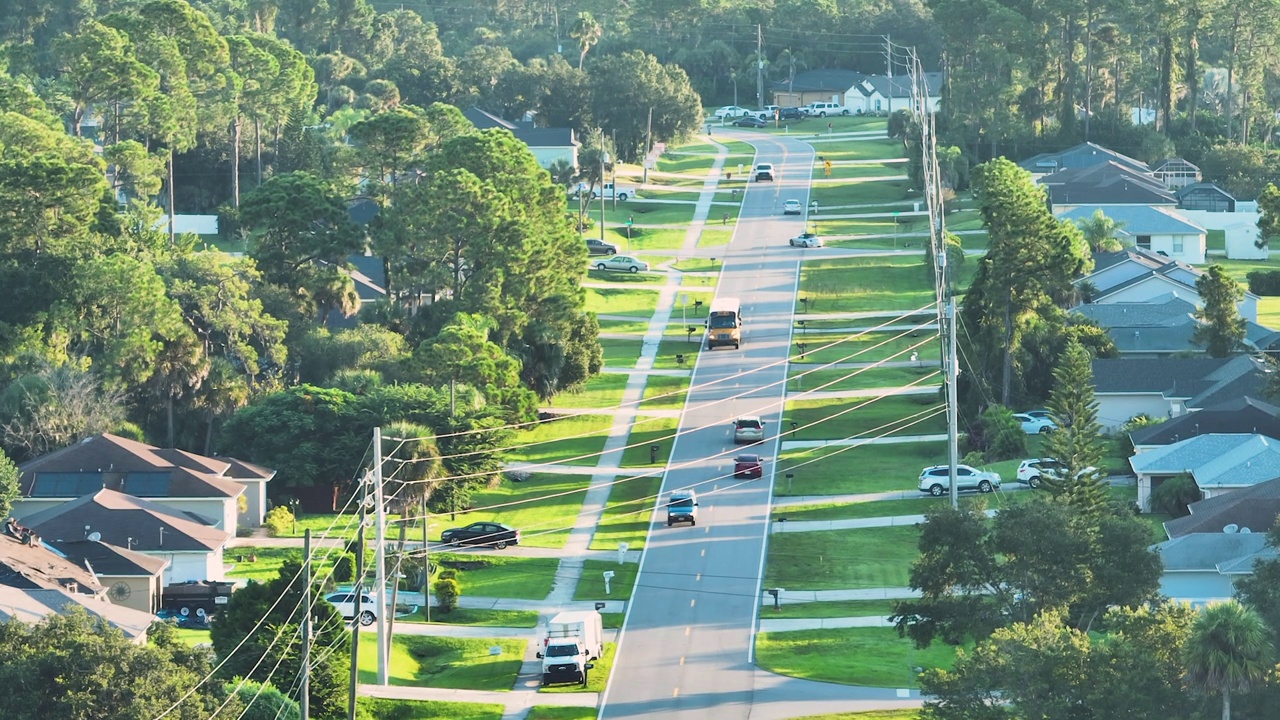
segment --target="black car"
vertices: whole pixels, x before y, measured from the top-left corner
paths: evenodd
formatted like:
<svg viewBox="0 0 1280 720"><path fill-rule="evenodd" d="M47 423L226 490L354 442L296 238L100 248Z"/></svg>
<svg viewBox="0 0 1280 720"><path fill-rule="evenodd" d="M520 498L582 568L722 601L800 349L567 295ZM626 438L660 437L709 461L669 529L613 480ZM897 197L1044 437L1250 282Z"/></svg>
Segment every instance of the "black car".
<svg viewBox="0 0 1280 720"><path fill-rule="evenodd" d="M616 254L617 250L616 246L604 242L597 239L587 239L586 243L589 255L602 255L611 256Z"/></svg>
<svg viewBox="0 0 1280 720"><path fill-rule="evenodd" d="M461 528L454 528L446 530L441 534L441 542L456 546L464 544L473 545L488 545L502 550L509 545L518 545L520 536L519 531L503 524L490 522L478 522Z"/></svg>
<svg viewBox="0 0 1280 720"><path fill-rule="evenodd" d="M745 116L734 121L732 125L741 127L762 128L768 127L768 122L757 117L753 116Z"/></svg>
<svg viewBox="0 0 1280 720"><path fill-rule="evenodd" d="M803 120L805 117L800 108L796 107L788 107L786 108L781 108L779 112L779 118L783 120Z"/></svg>

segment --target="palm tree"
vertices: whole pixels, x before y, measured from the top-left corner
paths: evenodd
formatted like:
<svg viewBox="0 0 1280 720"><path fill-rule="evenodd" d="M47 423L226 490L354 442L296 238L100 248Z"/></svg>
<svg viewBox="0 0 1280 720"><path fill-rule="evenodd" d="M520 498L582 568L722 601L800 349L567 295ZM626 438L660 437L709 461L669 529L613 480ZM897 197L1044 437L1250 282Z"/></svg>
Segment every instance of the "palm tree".
<svg viewBox="0 0 1280 720"><path fill-rule="evenodd" d="M1188 682L1208 692L1220 692L1223 700L1222 720L1231 720L1231 695L1233 691L1246 692L1255 684L1263 681L1269 669L1269 635L1263 619L1252 609L1232 600L1203 607L1193 622L1185 648L1185 662Z"/></svg>
<svg viewBox="0 0 1280 720"><path fill-rule="evenodd" d="M1094 252L1111 252L1123 249L1124 243L1116 238L1116 234L1124 227L1125 223L1108 217L1100 210L1096 210L1092 217L1086 220L1080 219L1075 221Z"/></svg>
<svg viewBox="0 0 1280 720"><path fill-rule="evenodd" d="M773 64L777 68L786 70L788 85L788 95L794 95L793 90L794 81L798 70L808 69L806 63L796 54L789 48L781 51L776 58Z"/></svg>
<svg viewBox="0 0 1280 720"><path fill-rule="evenodd" d="M569 33L571 37L577 40L581 49L578 67L581 71L586 55L591 47L598 43L603 33L603 28L590 12L583 11L579 13L578 17Z"/></svg>

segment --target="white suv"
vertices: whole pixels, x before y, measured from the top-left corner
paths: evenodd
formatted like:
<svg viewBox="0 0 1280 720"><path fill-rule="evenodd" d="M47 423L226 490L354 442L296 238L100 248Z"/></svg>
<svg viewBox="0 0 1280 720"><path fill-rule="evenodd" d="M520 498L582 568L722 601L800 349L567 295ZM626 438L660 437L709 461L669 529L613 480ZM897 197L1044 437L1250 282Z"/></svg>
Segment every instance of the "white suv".
<svg viewBox="0 0 1280 720"><path fill-rule="evenodd" d="M807 115L813 117L823 117L839 115L846 116L850 114L848 109L839 104L830 102L815 102L807 106L804 110Z"/></svg>
<svg viewBox="0 0 1280 720"><path fill-rule="evenodd" d="M1038 488L1045 474L1055 479L1065 470L1065 466L1058 460L1051 458L1027 459L1021 462L1018 468L1016 478L1018 483L1025 484L1032 488ZM1091 466L1085 468L1078 473L1078 477L1083 477L1098 473L1097 469Z"/></svg>
<svg viewBox="0 0 1280 720"><path fill-rule="evenodd" d="M756 165L753 171L754 178L757 182L765 180L771 181L775 180L775 172L773 164L769 163L761 163Z"/></svg>
<svg viewBox="0 0 1280 720"><path fill-rule="evenodd" d="M957 490L971 490L975 489L983 493L987 493L999 488L1001 483L1001 478L997 473L981 471L970 466L961 464L957 466ZM940 496L950 488L949 467L945 465L938 465L925 468L920 474L918 490L934 496Z"/></svg>

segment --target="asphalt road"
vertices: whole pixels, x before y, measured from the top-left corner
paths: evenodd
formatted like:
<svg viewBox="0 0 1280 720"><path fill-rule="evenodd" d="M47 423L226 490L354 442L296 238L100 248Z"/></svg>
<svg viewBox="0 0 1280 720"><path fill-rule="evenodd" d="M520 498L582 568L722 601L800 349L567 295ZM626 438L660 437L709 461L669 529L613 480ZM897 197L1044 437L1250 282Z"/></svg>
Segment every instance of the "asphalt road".
<svg viewBox="0 0 1280 720"><path fill-rule="evenodd" d="M789 248L786 240L804 231L803 218L781 215L783 200L795 198L807 206L814 151L809 145L785 138L750 134L759 151L755 162L772 162L778 170L777 181L749 183L734 237L726 250L716 297L739 297L745 322L742 349L723 348L700 352L680 429L689 432L676 439L662 493L692 487L700 499L698 525L667 527L662 509L656 514L626 619L612 677L601 705L600 719L644 718L706 719L706 711L714 707L716 720L747 719L758 680L752 657L752 642L764 558L773 461L776 456L800 258L823 251ZM765 480L740 481L732 479L732 417L760 414L766 422L766 443L753 449L767 457Z"/></svg>

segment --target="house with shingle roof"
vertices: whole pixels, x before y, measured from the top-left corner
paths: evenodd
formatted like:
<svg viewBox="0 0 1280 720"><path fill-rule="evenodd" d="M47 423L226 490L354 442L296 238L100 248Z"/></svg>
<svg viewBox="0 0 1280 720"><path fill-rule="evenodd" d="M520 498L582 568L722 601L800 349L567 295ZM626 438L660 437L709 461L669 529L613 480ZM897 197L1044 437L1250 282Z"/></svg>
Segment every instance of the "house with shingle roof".
<svg viewBox="0 0 1280 720"><path fill-rule="evenodd" d="M1258 533L1232 533L1214 532L1188 534L1157 544L1152 547L1162 558L1164 569L1160 584L1160 593L1174 600L1198 605L1228 600L1234 596L1234 583L1239 577L1251 574L1255 560L1276 557L1275 550L1266 545L1266 535Z"/></svg>
<svg viewBox="0 0 1280 720"><path fill-rule="evenodd" d="M1171 293L1148 302L1085 304L1072 309L1072 313L1088 319L1108 333L1122 358L1156 358L1191 353L1204 353L1204 348L1193 341L1194 333L1202 324L1195 316L1197 309L1194 304ZM1271 352L1280 345L1280 332L1246 320L1245 350L1253 352Z"/></svg>
<svg viewBox="0 0 1280 720"><path fill-rule="evenodd" d="M532 121L510 122L474 106L462 111L463 116L479 130L494 129L503 129L512 133L517 139L527 145L541 166L547 168L561 160L568 162L573 168L578 169L578 150L580 145L572 128L537 127Z"/></svg>
<svg viewBox="0 0 1280 720"><path fill-rule="evenodd" d="M161 608L163 589L163 574L169 563L168 559L145 554L96 540L48 541L48 546L70 561L92 570L106 591L106 597L110 602L152 614L157 613Z"/></svg>
<svg viewBox="0 0 1280 720"><path fill-rule="evenodd" d="M1114 431L1134 417L1142 415L1155 419L1178 417L1194 411L1240 397L1259 394L1266 383L1265 367L1246 354L1227 358L1193 358L1177 357L1146 359L1094 359L1092 365L1099 422L1107 431Z"/></svg>
<svg viewBox="0 0 1280 720"><path fill-rule="evenodd" d="M84 540L96 540L168 561L163 584L193 581L224 579L223 551L233 535L208 523L198 514L181 511L103 487L93 493L25 517L21 522L51 545Z"/></svg>
<svg viewBox="0 0 1280 720"><path fill-rule="evenodd" d="M1173 193L1148 172L1135 169L1113 161L1087 167L1066 169L1039 178L1037 182L1045 188L1051 207L1055 213L1069 210L1082 205L1143 205L1173 208L1178 204Z"/></svg>
<svg viewBox="0 0 1280 720"><path fill-rule="evenodd" d="M1206 253L1206 230L1169 208L1161 206L1100 204L1096 205L1080 205L1064 211L1056 211L1057 218L1078 224L1090 220L1099 212L1118 223L1115 237L1128 245L1191 264L1204 264Z"/></svg>
<svg viewBox="0 0 1280 720"><path fill-rule="evenodd" d="M1255 434L1280 440L1280 407L1249 396L1243 396L1224 401L1153 425L1149 425L1132 431L1129 436L1136 452L1142 452L1205 434Z"/></svg>
<svg viewBox="0 0 1280 720"><path fill-rule="evenodd" d="M1085 168L1104 163L1113 162L1139 172L1150 173L1150 168L1143 162L1091 142L1085 142L1058 152L1037 154L1018 163L1023 168L1034 174L1042 175L1054 173L1067 169Z"/></svg>
<svg viewBox="0 0 1280 720"><path fill-rule="evenodd" d="M1206 434L1136 454L1128 460L1138 480L1138 505L1145 510L1150 510L1149 495L1167 480L1185 474L1192 477L1205 499L1253 486L1280 477L1280 440L1254 434Z"/></svg>
<svg viewBox="0 0 1280 720"><path fill-rule="evenodd" d="M1088 288L1088 302L1093 303L1131 303L1152 302L1171 294L1197 305L1201 305L1196 283L1204 273L1185 262L1137 248L1128 248L1114 253L1094 253L1094 271L1074 282L1079 287ZM1241 315L1246 321L1257 322L1258 296L1246 290L1243 298L1237 305Z"/></svg>
<svg viewBox="0 0 1280 720"><path fill-rule="evenodd" d="M1156 177L1170 189L1177 190L1200 182L1202 175L1199 167L1180 157L1162 159L1152 164L1151 168L1152 174Z"/></svg>
<svg viewBox="0 0 1280 720"><path fill-rule="evenodd" d="M76 444L28 461L19 467L21 496L14 504L13 515L21 519L106 488L125 493L168 507L176 512L195 514L208 524L234 534L238 526L257 527L261 525L266 509L266 486L276 471L230 457L207 457L181 450L157 447L108 433L88 437ZM243 496L244 510L239 509Z"/></svg>
<svg viewBox="0 0 1280 720"><path fill-rule="evenodd" d="M1176 538L1195 533L1219 533L1234 528L1234 532L1267 534L1277 523L1277 518L1280 514L1280 476L1250 487L1204 499L1190 504L1188 515L1170 520L1163 524L1169 538Z"/></svg>

